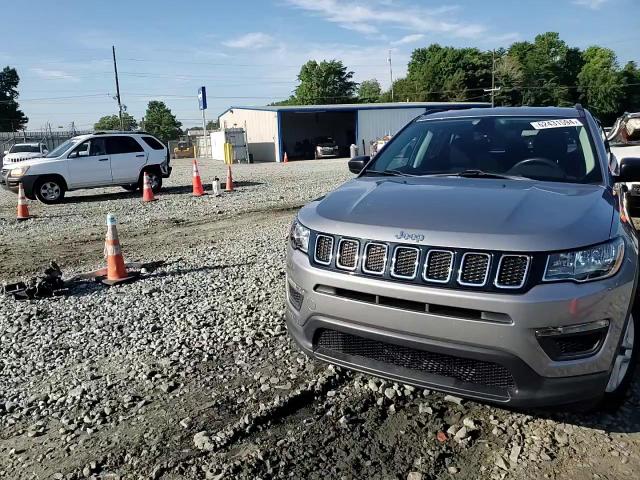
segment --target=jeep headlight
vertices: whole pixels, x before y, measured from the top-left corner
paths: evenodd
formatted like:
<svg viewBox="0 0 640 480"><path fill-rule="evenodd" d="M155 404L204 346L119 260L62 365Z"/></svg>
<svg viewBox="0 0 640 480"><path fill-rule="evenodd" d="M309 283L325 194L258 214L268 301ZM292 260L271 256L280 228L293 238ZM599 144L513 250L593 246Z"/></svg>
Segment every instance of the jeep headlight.
<svg viewBox="0 0 640 480"><path fill-rule="evenodd" d="M21 177L25 175L29 169L29 167L27 166L22 166L24 167L19 167L10 169L9 173L9 177L13 178L17 178Z"/></svg>
<svg viewBox="0 0 640 480"><path fill-rule="evenodd" d="M305 253L307 253L309 244L310 230L303 226L296 218L293 222L290 230L289 239L293 248L300 250Z"/></svg>
<svg viewBox="0 0 640 480"><path fill-rule="evenodd" d="M583 282L605 278L614 275L620 269L624 256L624 240L619 237L602 244L582 250L550 254L548 258L543 281L573 280L579 282Z"/></svg>

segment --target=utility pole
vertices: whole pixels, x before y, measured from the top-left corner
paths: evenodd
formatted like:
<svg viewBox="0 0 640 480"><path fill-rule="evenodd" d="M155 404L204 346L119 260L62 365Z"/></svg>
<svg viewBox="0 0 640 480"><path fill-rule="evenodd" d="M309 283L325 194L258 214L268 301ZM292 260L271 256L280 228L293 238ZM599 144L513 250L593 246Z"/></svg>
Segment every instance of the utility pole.
<svg viewBox="0 0 640 480"><path fill-rule="evenodd" d="M492 50L492 84L490 89L484 89L484 92L489 93L491 93L491 105L493 109L495 106L495 93L501 90L501 86L496 88L495 83L495 61L496 63L495 54L495 50L496 49Z"/></svg>
<svg viewBox="0 0 640 480"><path fill-rule="evenodd" d="M113 61L115 77L116 89L116 98L118 103L119 113L120 128L122 131L124 130L122 108L120 93L118 76L116 58L115 50L115 46L112 46Z"/></svg>
<svg viewBox="0 0 640 480"><path fill-rule="evenodd" d="M391 49L389 49L388 61L389 65L390 80L391 84L390 90L391 94L391 102L394 102L394 96L393 77L392 64L391 53Z"/></svg>

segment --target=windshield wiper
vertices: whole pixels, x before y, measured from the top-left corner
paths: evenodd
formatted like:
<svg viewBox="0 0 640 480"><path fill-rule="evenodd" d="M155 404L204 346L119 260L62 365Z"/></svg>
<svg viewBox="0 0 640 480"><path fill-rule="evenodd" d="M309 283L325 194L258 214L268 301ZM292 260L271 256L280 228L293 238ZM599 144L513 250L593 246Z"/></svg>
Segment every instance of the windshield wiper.
<svg viewBox="0 0 640 480"><path fill-rule="evenodd" d="M366 170L365 173L367 174L371 174L383 176L416 176L411 174L392 169L390 170L379 171L375 170Z"/></svg>
<svg viewBox="0 0 640 480"><path fill-rule="evenodd" d="M504 175L495 173L485 172L481 170L475 169L469 169L454 173L444 174L442 176L454 176L468 178L479 178L502 179L523 179L525 177Z"/></svg>

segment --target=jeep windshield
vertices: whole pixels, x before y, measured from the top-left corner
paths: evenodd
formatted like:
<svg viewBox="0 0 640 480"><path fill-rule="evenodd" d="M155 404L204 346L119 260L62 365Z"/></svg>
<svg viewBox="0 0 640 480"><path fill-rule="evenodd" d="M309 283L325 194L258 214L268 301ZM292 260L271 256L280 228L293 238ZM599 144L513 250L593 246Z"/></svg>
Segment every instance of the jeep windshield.
<svg viewBox="0 0 640 480"><path fill-rule="evenodd" d="M15 144L17 145L14 145L10 148L9 153L40 153L40 149L39 145L19 144Z"/></svg>
<svg viewBox="0 0 640 480"><path fill-rule="evenodd" d="M602 171L588 130L579 119L557 119L545 117L471 117L447 119L422 119L412 123L397 135L366 169L364 175L451 176L475 178L533 179L547 181L578 183L602 183Z"/></svg>

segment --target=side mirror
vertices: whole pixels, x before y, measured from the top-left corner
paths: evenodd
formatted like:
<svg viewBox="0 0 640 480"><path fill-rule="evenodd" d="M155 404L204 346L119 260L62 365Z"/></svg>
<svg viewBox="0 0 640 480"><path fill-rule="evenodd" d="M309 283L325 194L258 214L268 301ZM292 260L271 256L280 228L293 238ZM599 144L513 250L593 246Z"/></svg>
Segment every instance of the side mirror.
<svg viewBox="0 0 640 480"><path fill-rule="evenodd" d="M630 157L622 158L619 162L618 174L615 178L616 183L640 182L640 158Z"/></svg>
<svg viewBox="0 0 640 480"><path fill-rule="evenodd" d="M359 174L363 169L368 162L369 162L370 158L369 156L360 156L356 157L348 161L349 170L355 174Z"/></svg>
<svg viewBox="0 0 640 480"><path fill-rule="evenodd" d="M9 153L8 149L7 151L6 149L3 154L6 155Z"/></svg>
<svg viewBox="0 0 640 480"><path fill-rule="evenodd" d="M43 155L46 155L50 152L46 149L43 149L42 152Z"/></svg>

